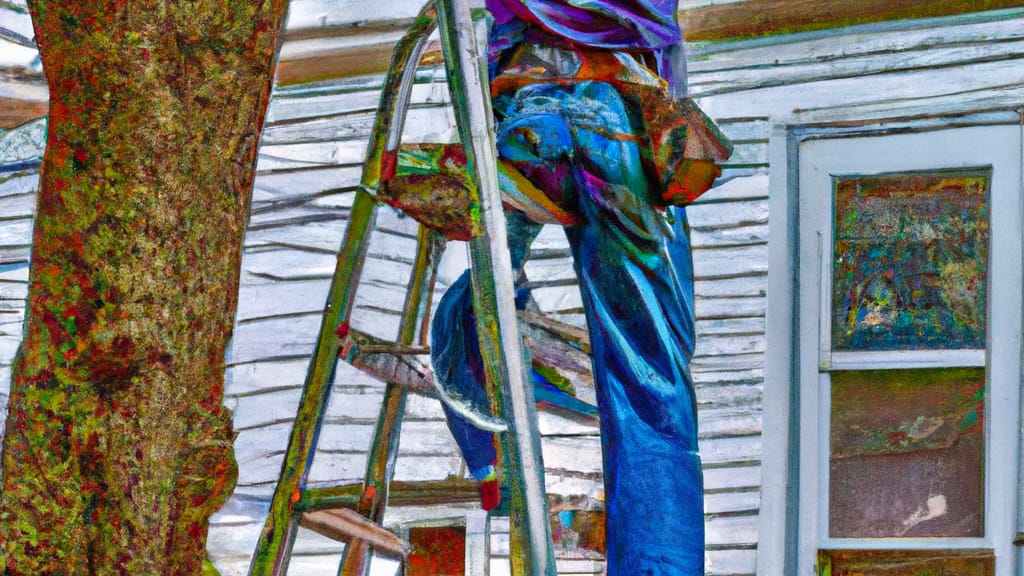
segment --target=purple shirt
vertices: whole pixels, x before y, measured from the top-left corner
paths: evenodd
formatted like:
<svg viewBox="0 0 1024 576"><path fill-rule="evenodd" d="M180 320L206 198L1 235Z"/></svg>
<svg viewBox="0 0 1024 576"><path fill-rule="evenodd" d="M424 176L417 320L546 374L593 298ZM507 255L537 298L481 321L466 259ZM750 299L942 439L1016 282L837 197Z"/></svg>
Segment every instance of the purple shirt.
<svg viewBox="0 0 1024 576"><path fill-rule="evenodd" d="M680 69L669 61L682 58L682 33L676 18L678 0L486 0L486 6L495 19L496 25L490 37L492 65L499 53L521 41L528 27L571 44L615 50L644 50L652 52L657 61L657 73L673 87L685 92L685 78L674 78L674 71Z"/></svg>
<svg viewBox="0 0 1024 576"><path fill-rule="evenodd" d="M539 26L548 32L569 40L574 43L593 47L615 49L664 49L681 43L681 31L675 18L678 0L487 0L486 5L499 24L504 24L517 17L526 22Z"/></svg>

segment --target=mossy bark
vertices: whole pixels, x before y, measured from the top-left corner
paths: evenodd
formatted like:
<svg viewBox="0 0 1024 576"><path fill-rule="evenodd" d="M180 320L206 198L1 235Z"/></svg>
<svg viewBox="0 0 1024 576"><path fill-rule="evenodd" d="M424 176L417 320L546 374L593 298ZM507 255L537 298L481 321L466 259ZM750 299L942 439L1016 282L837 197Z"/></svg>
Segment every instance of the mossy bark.
<svg viewBox="0 0 1024 576"><path fill-rule="evenodd" d="M222 407L225 353L236 307L242 240L247 219L259 134L271 86L274 56L286 9L286 0L84 1L30 0L29 4L51 96L49 128L33 242L27 331L16 359L3 447L0 505L0 552L7 574L200 574L209 517L231 493L236 477L230 412Z"/></svg>

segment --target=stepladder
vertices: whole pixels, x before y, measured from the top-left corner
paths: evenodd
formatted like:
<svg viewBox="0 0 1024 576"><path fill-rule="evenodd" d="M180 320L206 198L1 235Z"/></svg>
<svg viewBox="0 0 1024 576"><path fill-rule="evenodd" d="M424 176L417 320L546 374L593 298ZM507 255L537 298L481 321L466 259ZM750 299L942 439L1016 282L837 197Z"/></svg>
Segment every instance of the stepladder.
<svg viewBox="0 0 1024 576"><path fill-rule="evenodd" d="M338 258L315 347L280 476L249 574L285 574L299 525L346 543L338 574L369 575L371 557L379 556L404 562L413 547L407 539L383 527L387 506L476 499L475 482L457 479L414 484L393 482L403 415L409 393L425 394L457 406L433 380L428 359L431 301L445 235L469 239L468 249L480 343L492 410L473 413L481 426L500 433L500 466L510 524L510 558L512 575L552 575L555 569L532 387L528 384L531 366L544 365L544 354L525 356L514 303L512 269L507 251L486 82L468 3L452 0L429 2L396 47L385 82L362 176ZM402 152L401 133L418 62L434 28L439 28L460 142L455 148L465 169L457 200L437 197L446 190L399 190L403 162L453 148L421 146ZM419 228L406 297L396 340L389 342L352 328L351 319L362 270L381 201L404 207L410 212L443 205L451 208L431 215L441 226ZM310 486L308 482L339 357L386 382L362 484L339 486ZM567 343L570 350L586 353L586 333L520 314L545 343ZM584 418L594 418L592 407L565 397L553 403Z"/></svg>

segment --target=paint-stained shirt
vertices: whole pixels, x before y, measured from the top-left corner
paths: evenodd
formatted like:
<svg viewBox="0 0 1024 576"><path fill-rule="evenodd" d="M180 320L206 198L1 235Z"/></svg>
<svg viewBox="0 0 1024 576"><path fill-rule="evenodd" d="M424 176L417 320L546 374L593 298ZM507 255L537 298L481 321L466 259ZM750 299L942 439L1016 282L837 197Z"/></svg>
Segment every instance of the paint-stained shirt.
<svg viewBox="0 0 1024 576"><path fill-rule="evenodd" d="M685 74L679 74L683 69L682 33L676 18L678 0L486 0L486 6L496 21L489 39L489 50L492 78L497 71L502 55L525 40L541 44L647 53L653 60L649 66L668 84L673 95L677 97L685 93Z"/></svg>
<svg viewBox="0 0 1024 576"><path fill-rule="evenodd" d="M516 19L538 26L548 32L577 44L598 48L619 49L640 49L657 50L681 44L681 31L676 20L677 0L487 0L486 6L500 26Z"/></svg>

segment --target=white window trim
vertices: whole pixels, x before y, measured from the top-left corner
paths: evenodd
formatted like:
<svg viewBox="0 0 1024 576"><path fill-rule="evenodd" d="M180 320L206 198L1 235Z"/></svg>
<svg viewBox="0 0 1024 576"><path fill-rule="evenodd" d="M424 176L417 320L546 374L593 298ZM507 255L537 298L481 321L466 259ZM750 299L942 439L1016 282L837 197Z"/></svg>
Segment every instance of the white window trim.
<svg viewBox="0 0 1024 576"><path fill-rule="evenodd" d="M809 222L798 191L814 180L801 181L800 155L811 159L831 150L830 158L816 161L820 187L822 177L830 184L832 174L884 173L943 168L993 166L988 351L967 351L946 357L947 365L988 365L989 394L986 398L986 482L985 537L965 539L914 539L903 542L917 549L957 546L995 549L999 576L1014 573L1012 538L1019 485L1018 480L1021 361L1021 262L1022 142L1020 125L976 126L939 129L932 125L905 135L884 132L889 127L825 129L775 124L770 140L771 184L769 206L771 217L768 290L766 374L764 400L764 445L762 499L759 529L758 574L764 576L784 574L812 575L819 543L817 519L827 505L827 460L821 470L819 444L828 442L828 395L820 383L830 369L850 369L878 359L868 354L834 354L822 356L819 338L823 324L818 313L825 285L797 286L799 278L831 279L816 242L802 242L812 224L822 231L821 222ZM934 354L904 354L892 367L911 367L934 361ZM862 540L824 540L833 548L856 543L859 548L871 547ZM992 383L1002 378L1019 385L1001 387L1001 397L992 397ZM927 154L911 152L923 137L930 139ZM831 246L831 227L825 225L820 246ZM996 198L997 190L1014 191L1013 198ZM895 547L888 538L879 542L878 548ZM800 466L800 462L817 462L814 466ZM993 339L993 332L1010 335ZM826 205L831 213L831 197Z"/></svg>

